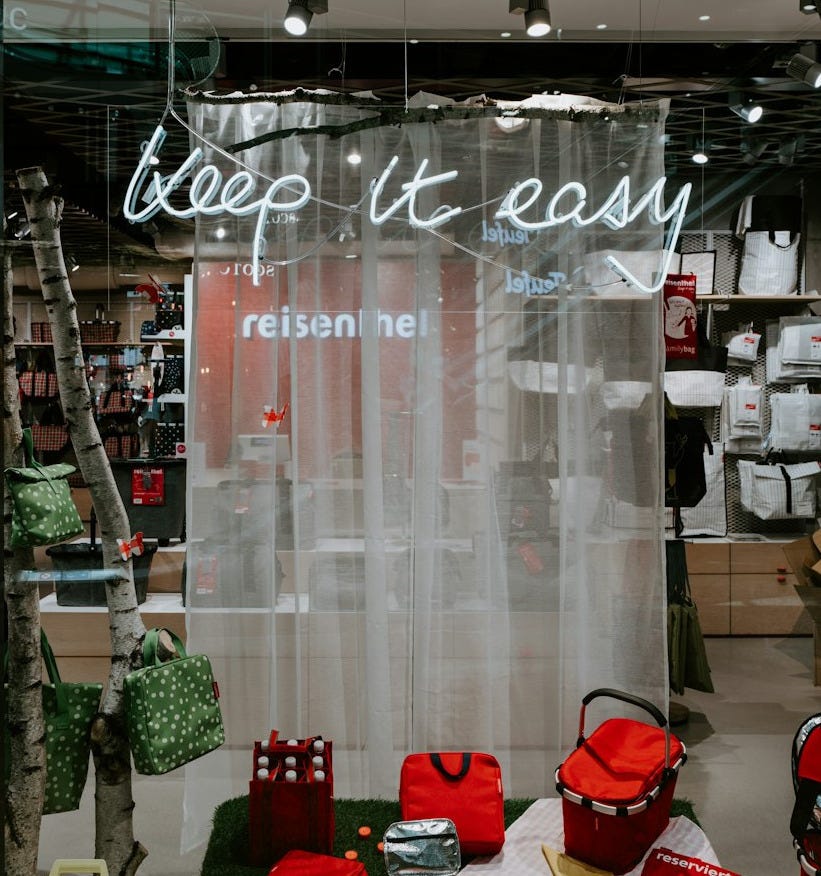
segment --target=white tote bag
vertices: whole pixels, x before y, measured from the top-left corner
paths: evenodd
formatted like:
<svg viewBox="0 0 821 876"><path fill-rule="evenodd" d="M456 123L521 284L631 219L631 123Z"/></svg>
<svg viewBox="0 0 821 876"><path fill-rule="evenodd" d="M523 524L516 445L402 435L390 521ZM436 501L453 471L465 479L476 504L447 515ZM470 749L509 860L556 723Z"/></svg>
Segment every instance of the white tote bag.
<svg viewBox="0 0 821 876"><path fill-rule="evenodd" d="M740 501L742 508L763 520L815 517L816 480L821 464L814 462L787 465L779 464L772 465L758 464L750 461L738 460L738 469L740 484Z"/></svg>
<svg viewBox="0 0 821 876"><path fill-rule="evenodd" d="M705 536L724 537L727 533L726 488L723 447L713 444L713 454L705 450L704 459L705 479L708 490L696 506L679 509L683 528L680 537L697 536Z"/></svg>
<svg viewBox="0 0 821 876"><path fill-rule="evenodd" d="M770 446L779 450L806 451L821 451L821 395L810 395L805 384L802 391L787 393L776 393L771 396L771 419Z"/></svg>
<svg viewBox="0 0 821 876"><path fill-rule="evenodd" d="M664 371L664 389L671 403L678 407L715 407L720 405L722 401L725 387L725 372L701 370Z"/></svg>
<svg viewBox="0 0 821 876"><path fill-rule="evenodd" d="M793 295L798 293L798 254L800 242L800 234L787 231L747 231L745 235L738 289L739 294L755 296Z"/></svg>

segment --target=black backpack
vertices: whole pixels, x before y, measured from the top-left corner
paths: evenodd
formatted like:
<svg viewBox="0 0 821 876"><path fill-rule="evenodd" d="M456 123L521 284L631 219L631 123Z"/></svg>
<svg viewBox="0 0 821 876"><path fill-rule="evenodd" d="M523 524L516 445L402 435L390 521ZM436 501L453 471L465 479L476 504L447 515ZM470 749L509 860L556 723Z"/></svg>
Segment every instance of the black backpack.
<svg viewBox="0 0 821 876"><path fill-rule="evenodd" d="M713 448L702 419L696 416L682 416L665 396L665 506L676 509L675 520L676 535L680 534L682 526L678 509L696 506L706 494L707 488L704 461L705 447L712 454Z"/></svg>

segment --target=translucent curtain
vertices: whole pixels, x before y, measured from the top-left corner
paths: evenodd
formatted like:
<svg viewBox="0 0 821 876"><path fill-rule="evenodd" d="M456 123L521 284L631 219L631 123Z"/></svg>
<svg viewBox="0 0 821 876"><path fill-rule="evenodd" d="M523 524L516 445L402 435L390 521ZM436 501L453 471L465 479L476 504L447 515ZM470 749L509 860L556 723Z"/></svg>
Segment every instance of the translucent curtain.
<svg viewBox="0 0 821 876"><path fill-rule="evenodd" d="M533 117L500 121L488 115L372 127L360 124L373 110L321 102L276 102L263 96L204 97L189 102L193 141L226 180L244 167L276 204L261 227L256 216L202 215L198 218L190 410L190 483L186 592L188 649L210 655L221 687L227 745L186 768L186 849L205 839L215 804L248 790L251 745L275 727L288 738L317 733L334 740L335 796L395 797L401 760L411 750L472 749L494 752L501 762L508 797L552 794L553 770L574 741L580 698L592 687L617 686L667 707L660 469L658 298L629 286L603 259L615 251L648 281L659 271L664 229L647 208L625 221L560 222L538 229L498 214L508 190L531 177L544 187L521 217L543 226L552 193L573 179L587 188L571 190L552 207L557 216L575 209L582 221L611 199L611 220L618 212L619 180L629 175L632 203L662 176L661 138L667 104L612 107L563 95L526 101ZM310 198L301 206L278 209L304 190L291 173L310 181ZM414 228L410 213L425 220L453 210L436 228ZM433 95L417 95L410 110L449 104ZM409 196L407 182L446 175ZM348 125L332 137L309 128ZM265 259L253 260L255 237Z"/></svg>

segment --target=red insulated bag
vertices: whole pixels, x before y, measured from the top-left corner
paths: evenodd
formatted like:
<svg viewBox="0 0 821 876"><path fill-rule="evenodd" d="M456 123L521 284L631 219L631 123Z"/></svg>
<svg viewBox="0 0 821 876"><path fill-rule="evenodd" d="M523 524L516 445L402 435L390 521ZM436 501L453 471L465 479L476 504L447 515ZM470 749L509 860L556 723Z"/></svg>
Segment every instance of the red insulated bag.
<svg viewBox="0 0 821 876"><path fill-rule="evenodd" d="M614 874L624 874L636 865L668 825L673 794L679 769L686 759L685 746L670 733L666 718L658 708L642 698L612 689L597 689L586 695L582 701L577 746L556 772L556 788L562 797L565 854ZM658 726L624 718L612 718L603 722L587 739L584 734L585 708L594 698L608 696L643 709L654 718Z"/></svg>
<svg viewBox="0 0 821 876"><path fill-rule="evenodd" d="M795 735L792 748L791 763L795 800L790 822L790 828L800 867L800 873L810 876L821 876L821 714L815 714L802 722Z"/></svg>
<svg viewBox="0 0 821 876"><path fill-rule="evenodd" d="M368 876L365 866L361 862L300 850L290 850L271 869L268 876Z"/></svg>
<svg viewBox="0 0 821 876"><path fill-rule="evenodd" d="M502 848L504 841L504 803L500 764L493 755L475 752L442 752L438 753L414 753L406 757L401 768L399 794L402 821L441 818L450 819L455 825L462 855L493 855Z"/></svg>

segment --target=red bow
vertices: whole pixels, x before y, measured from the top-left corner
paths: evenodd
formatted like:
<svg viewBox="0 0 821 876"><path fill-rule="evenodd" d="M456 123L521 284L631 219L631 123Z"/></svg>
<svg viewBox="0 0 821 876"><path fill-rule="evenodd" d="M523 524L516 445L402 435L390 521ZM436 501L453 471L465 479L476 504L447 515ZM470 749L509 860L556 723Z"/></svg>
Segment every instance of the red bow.
<svg viewBox="0 0 821 876"><path fill-rule="evenodd" d="M262 427L266 428L270 425L280 422L284 419L289 406L287 401L280 412L277 412L275 408L271 406L264 406L263 410Z"/></svg>
<svg viewBox="0 0 821 876"><path fill-rule="evenodd" d="M155 304L159 303L167 294L167 290L165 286L153 276L149 274L149 282L137 285L135 289L136 292L147 295L150 303Z"/></svg>
<svg viewBox="0 0 821 876"><path fill-rule="evenodd" d="M133 556L138 556L142 555L144 551L143 540L143 536L142 532L137 532L130 541L125 539L117 539L118 548L123 561L126 562Z"/></svg>

